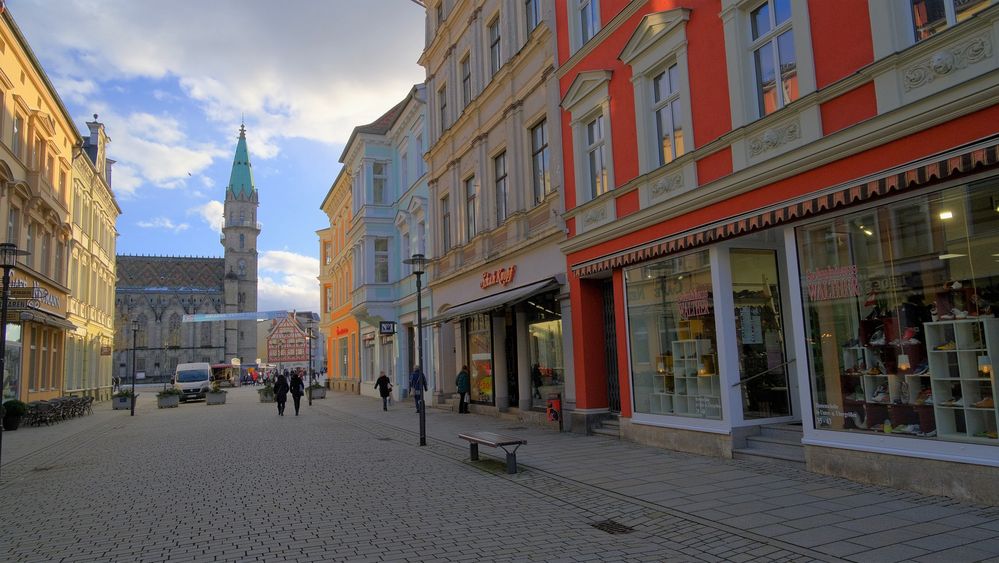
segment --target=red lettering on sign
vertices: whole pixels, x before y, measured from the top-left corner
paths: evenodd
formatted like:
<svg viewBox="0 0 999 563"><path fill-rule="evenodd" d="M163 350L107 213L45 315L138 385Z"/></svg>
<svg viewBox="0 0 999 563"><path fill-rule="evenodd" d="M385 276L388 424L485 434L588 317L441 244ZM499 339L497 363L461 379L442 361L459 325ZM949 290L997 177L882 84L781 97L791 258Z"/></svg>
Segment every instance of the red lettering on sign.
<svg viewBox="0 0 999 563"><path fill-rule="evenodd" d="M486 289L494 285L499 284L505 286L512 282L515 276L516 270L516 265L513 265L507 268L502 268L492 271L483 272L480 284L480 289Z"/></svg>

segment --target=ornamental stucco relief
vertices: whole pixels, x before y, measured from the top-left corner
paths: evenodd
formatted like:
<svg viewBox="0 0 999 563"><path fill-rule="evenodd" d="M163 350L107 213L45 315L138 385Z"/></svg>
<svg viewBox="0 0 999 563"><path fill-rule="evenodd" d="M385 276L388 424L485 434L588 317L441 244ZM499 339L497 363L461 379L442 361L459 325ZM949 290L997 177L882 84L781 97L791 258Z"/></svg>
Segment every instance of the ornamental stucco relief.
<svg viewBox="0 0 999 563"><path fill-rule="evenodd" d="M902 74L904 86L907 91L913 90L931 82L940 77L945 76L957 70L982 61L992 56L992 44L989 38L983 35L964 42L947 47L903 70Z"/></svg>

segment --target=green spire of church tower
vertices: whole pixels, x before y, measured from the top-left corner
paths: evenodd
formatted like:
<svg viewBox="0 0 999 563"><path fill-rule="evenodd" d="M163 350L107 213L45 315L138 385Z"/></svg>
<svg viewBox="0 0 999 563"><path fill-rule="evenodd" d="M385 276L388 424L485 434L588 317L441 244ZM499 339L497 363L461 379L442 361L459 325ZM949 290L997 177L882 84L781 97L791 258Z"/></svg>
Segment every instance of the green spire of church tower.
<svg viewBox="0 0 999 563"><path fill-rule="evenodd" d="M232 192L233 196L237 198L243 197L250 198L254 195L256 191L253 179L252 170L252 166L249 159L245 135L245 125L241 124L238 142L236 149L229 183L227 187L227 191Z"/></svg>

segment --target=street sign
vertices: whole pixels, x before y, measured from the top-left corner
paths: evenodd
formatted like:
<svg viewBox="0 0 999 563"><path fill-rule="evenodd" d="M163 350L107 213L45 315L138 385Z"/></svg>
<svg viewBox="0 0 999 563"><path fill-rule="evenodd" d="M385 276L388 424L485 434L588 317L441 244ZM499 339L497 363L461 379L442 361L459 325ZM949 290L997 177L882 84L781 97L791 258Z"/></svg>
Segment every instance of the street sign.
<svg viewBox="0 0 999 563"><path fill-rule="evenodd" d="M396 333L396 323L391 321L379 321L379 333L383 335L390 335Z"/></svg>
<svg viewBox="0 0 999 563"><path fill-rule="evenodd" d="M31 299L35 297L35 288L31 287L11 287L9 290L9 299Z"/></svg>

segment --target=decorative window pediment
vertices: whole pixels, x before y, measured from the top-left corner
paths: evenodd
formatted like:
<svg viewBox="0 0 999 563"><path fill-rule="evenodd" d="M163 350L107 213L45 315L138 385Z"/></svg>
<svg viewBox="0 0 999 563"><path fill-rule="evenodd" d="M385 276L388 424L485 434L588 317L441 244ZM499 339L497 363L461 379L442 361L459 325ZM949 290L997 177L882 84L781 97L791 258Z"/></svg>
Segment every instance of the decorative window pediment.
<svg viewBox="0 0 999 563"><path fill-rule="evenodd" d="M591 71L581 72L575 79L562 100L562 107L569 110L583 101L602 88L604 93L606 92L606 87L612 77L612 72L608 70L597 70Z"/></svg>
<svg viewBox="0 0 999 563"><path fill-rule="evenodd" d="M689 19L690 10L681 8L646 15L639 24L618 58L627 64L632 64L634 60L651 47L661 42L670 43L666 48L670 50L677 46L671 43L685 42L685 24Z"/></svg>

